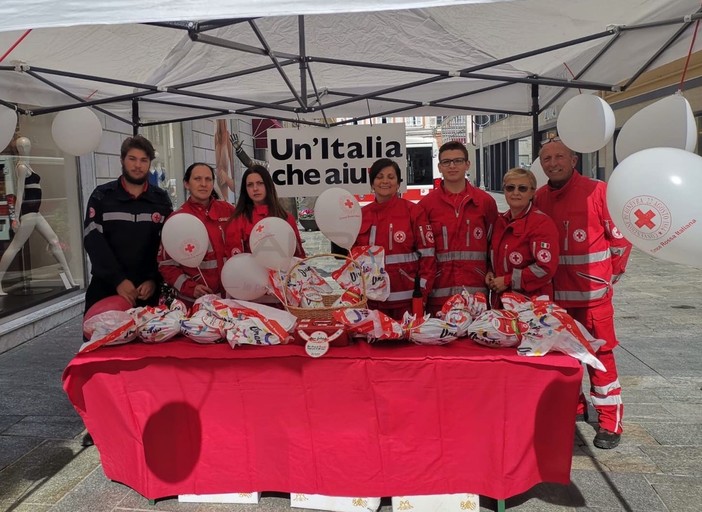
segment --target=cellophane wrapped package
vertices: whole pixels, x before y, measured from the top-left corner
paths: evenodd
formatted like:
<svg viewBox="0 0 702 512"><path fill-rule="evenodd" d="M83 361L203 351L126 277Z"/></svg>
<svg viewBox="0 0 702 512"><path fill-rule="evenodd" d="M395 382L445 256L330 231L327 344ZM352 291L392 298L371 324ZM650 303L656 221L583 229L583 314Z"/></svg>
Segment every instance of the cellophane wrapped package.
<svg viewBox="0 0 702 512"><path fill-rule="evenodd" d="M215 315L207 310L201 309L188 318L184 318L180 320L180 332L190 339L198 343L205 344L217 343L223 340L225 335L221 329L207 325L213 323L206 321L208 317L215 317Z"/></svg>
<svg viewBox="0 0 702 512"><path fill-rule="evenodd" d="M594 338L583 325L569 315L566 310L552 302L546 297L539 297L531 300L520 294L510 293L503 294L502 301L505 308L514 308L518 310L519 318L529 324L529 328L525 334L518 348L520 354L530 356L540 356L552 350L562 352L602 371L606 371L606 367L596 358L596 351L605 344L604 340Z"/></svg>
<svg viewBox="0 0 702 512"><path fill-rule="evenodd" d="M79 352L89 352L106 345L115 345L127 343L133 341L137 336L137 329L135 321L129 313L124 311L107 311L93 316L84 322L83 327L84 335L90 338L80 347Z"/></svg>
<svg viewBox="0 0 702 512"><path fill-rule="evenodd" d="M219 300L212 303L215 314L223 321L222 328L232 348L238 345L270 345L287 343L290 333L277 321L263 315L254 309L233 306L229 301Z"/></svg>
<svg viewBox="0 0 702 512"><path fill-rule="evenodd" d="M183 312L179 309L172 310L164 306L148 306L144 307L136 308L129 310L135 320L139 337L146 343L159 343L164 342L174 337L180 333L180 321L184 316Z"/></svg>
<svg viewBox="0 0 702 512"><path fill-rule="evenodd" d="M208 294L203 296L202 296L195 301L193 306L191 310L191 315L197 312L202 309L212 310L212 303L217 300L221 300L222 299L219 295L215 294Z"/></svg>
<svg viewBox="0 0 702 512"><path fill-rule="evenodd" d="M481 292L471 293L464 289L461 293L453 295L445 302L437 316L444 319L449 312L457 310L464 311L473 319L477 318L487 310L487 299L484 293Z"/></svg>
<svg viewBox="0 0 702 512"><path fill-rule="evenodd" d="M346 308L353 307L358 304L362 297L361 290L354 288L344 291L340 297L332 304L332 307L337 308Z"/></svg>
<svg viewBox="0 0 702 512"><path fill-rule="evenodd" d="M495 309L486 311L473 321L468 328L467 334L478 343L486 346L495 347L512 347L516 346L521 342L523 335L530 327L528 323L520 320L516 312L506 310Z"/></svg>
<svg viewBox="0 0 702 512"><path fill-rule="evenodd" d="M428 314L417 321L414 316L406 312L403 318L402 326L407 335L408 339L416 344L425 345L442 345L458 339L458 329L456 325L444 320L436 318L431 318Z"/></svg>
<svg viewBox="0 0 702 512"><path fill-rule="evenodd" d="M379 311L362 308L348 308L332 312L333 319L338 322L347 326L350 333L367 336L366 337L369 342L381 340L395 340L402 339L406 337L401 324Z"/></svg>
<svg viewBox="0 0 702 512"><path fill-rule="evenodd" d="M332 293L332 288L319 273L312 266L298 258L294 258L288 271L269 270L269 281L271 292L283 303L295 307L321 307L321 295ZM317 301L318 296L319 306L312 305L312 301Z"/></svg>
<svg viewBox="0 0 702 512"><path fill-rule="evenodd" d="M383 301L387 299L390 293L390 280L384 266L384 248L377 246L359 246L351 249L349 256L353 261L348 260L338 269L332 272L332 277L344 290L364 290L368 299L376 301Z"/></svg>

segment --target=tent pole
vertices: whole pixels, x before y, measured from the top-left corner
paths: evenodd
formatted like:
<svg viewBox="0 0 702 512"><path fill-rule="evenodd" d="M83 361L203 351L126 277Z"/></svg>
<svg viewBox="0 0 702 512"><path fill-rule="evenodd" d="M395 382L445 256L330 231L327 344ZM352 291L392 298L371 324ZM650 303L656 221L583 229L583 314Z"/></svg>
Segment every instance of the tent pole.
<svg viewBox="0 0 702 512"><path fill-rule="evenodd" d="M531 85L531 92L532 106L531 110L532 124L532 161L536 159L539 155L539 142L538 138L539 132L539 83L535 83Z"/></svg>
<svg viewBox="0 0 702 512"><path fill-rule="evenodd" d="M307 97L307 69L305 39L305 29L304 16L300 15L298 19L299 47L300 59L299 65L300 75L300 97L302 101L301 107L306 110L308 106Z"/></svg>
<svg viewBox="0 0 702 512"><path fill-rule="evenodd" d="M138 101L135 97L132 101L132 120L133 136L138 135L139 129L139 106Z"/></svg>

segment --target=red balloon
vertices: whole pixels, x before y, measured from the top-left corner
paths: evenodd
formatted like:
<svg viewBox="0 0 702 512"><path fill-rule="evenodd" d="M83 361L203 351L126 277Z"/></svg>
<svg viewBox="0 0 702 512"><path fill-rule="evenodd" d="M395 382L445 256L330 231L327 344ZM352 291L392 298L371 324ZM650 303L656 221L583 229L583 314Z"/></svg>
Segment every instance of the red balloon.
<svg viewBox="0 0 702 512"><path fill-rule="evenodd" d="M132 307L128 301L119 295L114 295L105 298L92 305L84 315L83 322L98 314L110 311L126 311ZM92 334L84 330L83 334L86 339L90 338Z"/></svg>
<svg viewBox="0 0 702 512"><path fill-rule="evenodd" d="M132 308L131 304L124 298L118 295L113 295L103 299L91 306L84 316L84 321L98 314L108 311L126 311Z"/></svg>

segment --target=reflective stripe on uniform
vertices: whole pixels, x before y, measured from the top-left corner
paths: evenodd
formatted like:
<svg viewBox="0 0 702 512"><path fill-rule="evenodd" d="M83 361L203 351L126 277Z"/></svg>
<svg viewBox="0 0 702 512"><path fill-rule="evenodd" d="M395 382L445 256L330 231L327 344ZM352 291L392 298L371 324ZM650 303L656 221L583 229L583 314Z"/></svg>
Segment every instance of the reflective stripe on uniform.
<svg viewBox="0 0 702 512"><path fill-rule="evenodd" d="M197 266L201 269L216 269L218 268L218 264L217 260L211 260L209 261L204 261L202 262Z"/></svg>
<svg viewBox="0 0 702 512"><path fill-rule="evenodd" d="M617 256L621 256L625 254L626 250L626 248L624 247L610 247L610 250L613 255Z"/></svg>
<svg viewBox="0 0 702 512"><path fill-rule="evenodd" d="M598 397L594 395L591 395L591 399L593 406L598 407L596 406L618 405L622 405L621 395L617 394L618 395L614 395L602 397Z"/></svg>
<svg viewBox="0 0 702 512"><path fill-rule="evenodd" d="M391 292L386 300L387 301L389 301L408 300L412 298L413 290L409 290L407 291L395 292Z"/></svg>
<svg viewBox="0 0 702 512"><path fill-rule="evenodd" d="M419 252L421 257L427 257L434 256L435 254L435 249L433 248L421 248L423 249L418 249L418 253Z"/></svg>
<svg viewBox="0 0 702 512"><path fill-rule="evenodd" d="M600 395L609 395L613 390L622 389L618 379L613 382L605 386L591 386L591 390Z"/></svg>
<svg viewBox="0 0 702 512"><path fill-rule="evenodd" d="M123 221L134 222L135 218L133 214L122 212L110 212L103 214L103 221Z"/></svg>
<svg viewBox="0 0 702 512"><path fill-rule="evenodd" d="M546 276L548 272L537 264L533 263L527 267L531 270L535 277L540 278Z"/></svg>
<svg viewBox="0 0 702 512"><path fill-rule="evenodd" d="M180 290L182 286L188 278L188 276L184 274L181 274L176 280L174 283L173 287L180 291Z"/></svg>
<svg viewBox="0 0 702 512"><path fill-rule="evenodd" d="M610 288L606 287L601 289L592 291L556 291L554 294L554 299L556 303L560 300L571 301L587 301L602 298L608 293L609 289Z"/></svg>
<svg viewBox="0 0 702 512"><path fill-rule="evenodd" d="M564 265L573 265L593 263L601 262L610 259L610 251L608 250L582 255L561 255L559 258L559 264Z"/></svg>
<svg viewBox="0 0 702 512"><path fill-rule="evenodd" d="M419 260L419 255L415 252L410 253L406 253L387 255L385 257L385 264L391 264L406 263L415 262Z"/></svg>
<svg viewBox="0 0 702 512"><path fill-rule="evenodd" d="M521 285L522 269L513 269L512 273L511 282L511 288L515 290L521 290L522 286Z"/></svg>
<svg viewBox="0 0 702 512"><path fill-rule="evenodd" d="M159 267L164 266L179 266L179 263L172 259L165 259L167 260L160 261L158 264Z"/></svg>
<svg viewBox="0 0 702 512"><path fill-rule="evenodd" d="M464 261L485 260L485 252L479 251L447 251L449 252L440 253L436 254L436 258L438 262L457 261Z"/></svg>
<svg viewBox="0 0 702 512"><path fill-rule="evenodd" d="M103 228L101 224L98 224L94 222L92 222L88 224L88 225L84 230L84 237L88 235L91 232L95 230L101 233L103 232Z"/></svg>
<svg viewBox="0 0 702 512"><path fill-rule="evenodd" d="M152 213L142 213L136 215L136 222L152 222L154 221Z"/></svg>

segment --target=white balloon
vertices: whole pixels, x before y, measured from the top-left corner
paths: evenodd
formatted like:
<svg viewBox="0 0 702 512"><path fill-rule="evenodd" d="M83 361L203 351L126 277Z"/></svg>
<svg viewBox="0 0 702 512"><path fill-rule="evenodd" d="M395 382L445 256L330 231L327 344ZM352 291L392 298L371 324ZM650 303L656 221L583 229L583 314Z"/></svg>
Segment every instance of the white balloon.
<svg viewBox="0 0 702 512"><path fill-rule="evenodd" d="M100 142L102 131L102 127L99 120L93 111L85 107L76 109L62 111L57 114L52 123L52 136L56 144L62 151L75 156L82 155L90 152L97 148Z"/></svg>
<svg viewBox="0 0 702 512"><path fill-rule="evenodd" d="M545 173L541 165L539 156L532 163L530 169L536 178L537 185L537 189L544 185L548 182L548 178Z"/></svg>
<svg viewBox="0 0 702 512"><path fill-rule="evenodd" d="M600 97L590 94L581 94L569 100L562 108L558 116L557 123L558 135L566 146L575 151L583 153L589 153L597 151L606 145L612 137L615 127L615 117L611 107Z"/></svg>
<svg viewBox="0 0 702 512"><path fill-rule="evenodd" d="M337 245L347 250L351 248L355 241L360 230L362 217L361 208L354 196L344 189L336 187L325 190L317 199L314 208L316 222L320 230L326 237Z"/></svg>
<svg viewBox="0 0 702 512"><path fill-rule="evenodd" d="M15 111L0 105L0 151L5 149L11 141L14 135L17 123L17 115Z"/></svg>
<svg viewBox="0 0 702 512"><path fill-rule="evenodd" d="M697 129L693 112L688 102L683 96L676 94L662 99L642 109L632 116L623 126L617 138L615 150L618 161L622 161L629 156L644 149L659 147L666 147L683 149L689 151L694 151L697 141Z"/></svg>
<svg viewBox="0 0 702 512"><path fill-rule="evenodd" d="M254 255L249 253L241 253L233 256L227 260L222 269L221 276L221 281L224 288L231 297L242 300L254 300L264 295L267 291L268 275L266 269L261 266Z"/></svg>
<svg viewBox="0 0 702 512"><path fill-rule="evenodd" d="M177 213L169 217L164 224L161 237L164 248L170 257L183 266L194 268L200 265L208 250L209 244L209 237L204 223L196 217L187 213Z"/></svg>
<svg viewBox="0 0 702 512"><path fill-rule="evenodd" d="M288 222L278 217L267 217L256 223L252 230L249 240L251 251L258 260L261 265L267 268L276 270L281 269L287 269L294 254L297 241L294 230Z"/></svg>
<svg viewBox="0 0 702 512"><path fill-rule="evenodd" d="M624 160L616 167L608 183L607 205L615 224L622 234L638 248L657 258L702 268L702 208L699 203L702 190L702 157L687 151L675 148L652 148L635 153Z"/></svg>

